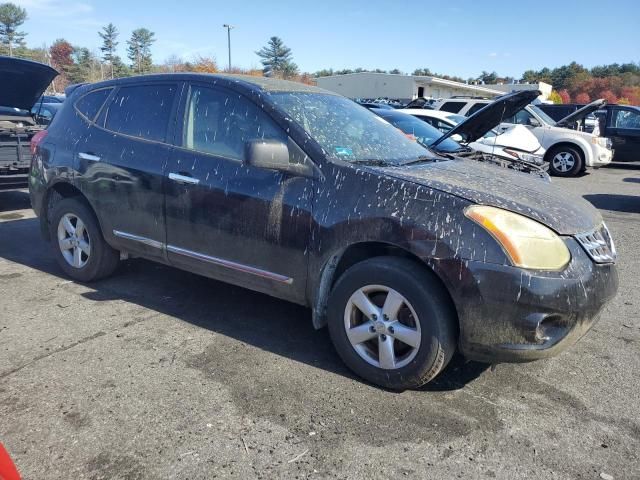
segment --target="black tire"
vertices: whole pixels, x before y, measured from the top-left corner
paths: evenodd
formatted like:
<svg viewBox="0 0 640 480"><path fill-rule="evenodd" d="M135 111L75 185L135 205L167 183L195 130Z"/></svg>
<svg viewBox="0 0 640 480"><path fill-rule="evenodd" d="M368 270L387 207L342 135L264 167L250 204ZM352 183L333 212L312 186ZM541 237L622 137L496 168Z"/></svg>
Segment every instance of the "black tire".
<svg viewBox="0 0 640 480"><path fill-rule="evenodd" d="M118 266L120 257L119 252L106 243L103 236L94 212L79 198L65 198L55 204L49 220L51 242L57 262L67 275L76 280L83 282L91 282L111 275ZM88 236L91 253L82 259L86 262L80 267L75 267L66 260L61 247L58 235L58 229L61 219L67 215L75 216L83 222Z"/></svg>
<svg viewBox="0 0 640 480"><path fill-rule="evenodd" d="M338 353L347 366L358 375L372 383L395 390L416 388L427 383L438 375L446 366L456 350L457 317L448 293L437 277L424 266L407 259L392 257L375 257L352 266L339 278L331 293L328 309L328 326L333 343ZM420 325L420 342L414 357L405 365L392 369L384 369L369 363L359 354L349 340L345 320L345 312L350 298L357 290L370 285L378 285L390 288L401 294L411 305ZM379 342L382 336L376 336L375 341ZM392 346L397 344L398 340L393 340Z"/></svg>
<svg viewBox="0 0 640 480"><path fill-rule="evenodd" d="M577 175L585 169L584 161L582 153L578 148L574 147L561 145L561 146L554 147L547 153L547 158L549 162L549 171L552 175L562 177L573 177ZM554 160L557 156L560 162L563 156L568 161L573 162L573 165L567 169L560 164L559 166Z"/></svg>

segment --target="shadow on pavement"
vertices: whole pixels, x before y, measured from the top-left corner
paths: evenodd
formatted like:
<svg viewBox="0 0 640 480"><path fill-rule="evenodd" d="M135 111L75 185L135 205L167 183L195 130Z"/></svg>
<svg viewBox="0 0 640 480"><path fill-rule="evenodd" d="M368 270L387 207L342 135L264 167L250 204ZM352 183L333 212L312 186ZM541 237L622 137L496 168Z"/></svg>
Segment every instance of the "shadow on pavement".
<svg viewBox="0 0 640 480"><path fill-rule="evenodd" d="M634 170L640 170L640 163L638 162L614 162L603 168Z"/></svg>
<svg viewBox="0 0 640 480"><path fill-rule="evenodd" d="M638 196L615 194L589 194L582 196L587 200L593 204L596 208L613 211L632 213L640 213L640 191Z"/></svg>
<svg viewBox="0 0 640 480"><path fill-rule="evenodd" d="M632 177L626 177L628 178L624 178L623 181L629 183L640 183L640 178Z"/></svg>
<svg viewBox="0 0 640 480"><path fill-rule="evenodd" d="M258 293L145 260L136 259L123 262L115 276L89 285L94 291L81 294L87 299L97 302L115 300L124 300L220 334L227 336L281 356L360 381L344 365L332 347L327 329L317 331L312 327L310 309ZM37 218L8 221L0 225L0 237L9 241L0 242L0 257L65 279L54 259L49 246L40 236ZM447 391L460 389L487 370L488 365L470 362L456 356L444 372L433 382L424 387L424 391ZM2 230L11 231L11 236Z"/></svg>

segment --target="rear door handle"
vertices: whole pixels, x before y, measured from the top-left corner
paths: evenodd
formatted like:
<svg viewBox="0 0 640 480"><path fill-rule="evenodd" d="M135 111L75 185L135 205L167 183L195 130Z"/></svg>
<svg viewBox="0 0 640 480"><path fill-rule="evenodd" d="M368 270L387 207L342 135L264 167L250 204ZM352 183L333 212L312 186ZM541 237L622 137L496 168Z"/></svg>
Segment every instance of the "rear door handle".
<svg viewBox="0 0 640 480"><path fill-rule="evenodd" d="M101 160L101 157L97 156L93 154L84 152L80 152L78 155L80 159L89 161L98 162Z"/></svg>
<svg viewBox="0 0 640 480"><path fill-rule="evenodd" d="M177 173L169 173L169 179L170 179L179 183L186 184L190 184L195 185L199 184L200 180L196 178L189 176L184 175Z"/></svg>

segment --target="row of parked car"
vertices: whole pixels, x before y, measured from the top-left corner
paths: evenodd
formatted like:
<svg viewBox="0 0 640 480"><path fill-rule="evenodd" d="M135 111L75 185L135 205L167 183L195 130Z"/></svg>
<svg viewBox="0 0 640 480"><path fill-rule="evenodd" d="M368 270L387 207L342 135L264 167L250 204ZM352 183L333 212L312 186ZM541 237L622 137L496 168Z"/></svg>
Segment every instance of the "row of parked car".
<svg viewBox="0 0 640 480"><path fill-rule="evenodd" d="M490 363L530 361L555 355L570 346L587 332L618 287L615 245L600 214L593 206L531 175L512 170L526 168L539 175L535 150L499 146L513 168L507 169L463 155L472 147L497 152L496 139L506 133L489 129L505 115L514 115L533 100L531 92L506 95L454 126L444 135L420 116L385 108L372 112L339 95L299 83L247 76L176 73L134 77L78 86L72 90L49 126L31 137L30 199L43 233L61 270L77 281L92 282L113 274L122 258L140 257L255 290L311 308L315 328L327 326L337 353L356 374L373 383L395 389L416 388L440 374L457 350L469 359ZM0 102L23 109L30 108L57 72L45 65L14 60L9 74L3 71ZM32 88L15 89L25 77L27 71Z"/></svg>
<svg viewBox="0 0 640 480"><path fill-rule="evenodd" d="M631 161L640 159L640 107L621 105L607 105L604 100L598 100L586 105L553 105L540 103L537 96L540 92L529 92L531 102L517 111L502 112L497 116L478 113L493 105L501 105L500 100L477 97L455 97L437 102L435 104L418 99L401 109L378 102L361 104L379 114L395 120L397 126L403 124L405 133L414 134L406 120L390 112L397 111L418 117L437 129L448 138L459 141L484 157L490 152L496 159L523 160L536 164L547 163L550 173L559 176L576 176L588 168L596 168L609 164L615 156L616 161ZM475 138L461 137L460 132L474 130ZM521 93L521 98L527 97L527 93ZM426 133L422 127L422 136ZM437 133L431 132L432 137Z"/></svg>

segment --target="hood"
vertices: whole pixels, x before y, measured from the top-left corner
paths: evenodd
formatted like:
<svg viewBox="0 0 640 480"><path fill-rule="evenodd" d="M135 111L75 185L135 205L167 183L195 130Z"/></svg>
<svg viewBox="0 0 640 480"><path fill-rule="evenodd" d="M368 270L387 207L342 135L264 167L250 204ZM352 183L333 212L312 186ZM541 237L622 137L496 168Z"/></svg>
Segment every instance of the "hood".
<svg viewBox="0 0 640 480"><path fill-rule="evenodd" d="M478 111L472 115L466 120L458 124L430 146L435 148L436 146L447 138L457 134L462 136L465 142L469 143L475 141L502 122L504 118L511 117L524 108L542 93L537 90L530 90L510 93L502 96Z"/></svg>
<svg viewBox="0 0 640 480"><path fill-rule="evenodd" d="M399 179L412 182L457 196L477 204L494 206L521 214L536 220L562 235L573 235L594 230L603 221L600 213L590 204L581 198L556 188L553 184L540 181L537 177L526 175L506 169L496 170L495 166L471 160L456 159L448 161L417 164L413 166L395 167L371 167L375 170Z"/></svg>
<svg viewBox="0 0 640 480"><path fill-rule="evenodd" d="M496 136L481 139L477 142L490 146L511 148L526 152L532 153L536 152L542 148L537 138L529 129L522 125L512 125L500 134Z"/></svg>
<svg viewBox="0 0 640 480"><path fill-rule="evenodd" d="M595 101L588 104L556 122L556 126L569 126L581 120L590 114L603 107L607 102L603 99L599 99Z"/></svg>
<svg viewBox="0 0 640 480"><path fill-rule="evenodd" d="M10 107L26 110L30 110L34 105L54 78L58 75L58 71L47 65L27 60L0 56L0 105Z"/></svg>

